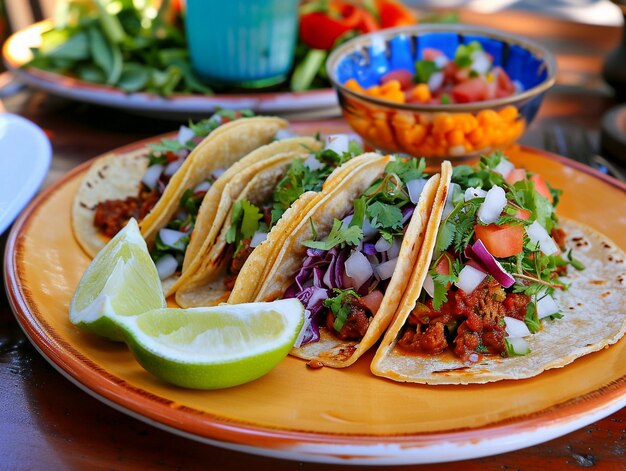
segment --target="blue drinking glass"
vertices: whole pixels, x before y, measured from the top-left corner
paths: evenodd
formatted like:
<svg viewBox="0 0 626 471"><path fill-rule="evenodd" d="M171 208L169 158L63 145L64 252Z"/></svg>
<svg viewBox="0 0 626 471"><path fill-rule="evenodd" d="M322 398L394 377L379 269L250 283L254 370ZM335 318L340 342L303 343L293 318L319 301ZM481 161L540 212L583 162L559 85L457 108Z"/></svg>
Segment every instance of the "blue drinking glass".
<svg viewBox="0 0 626 471"><path fill-rule="evenodd" d="M186 23L186 34L193 68L200 78L210 84L254 88L268 86L284 81L292 67L298 28L298 0L187 0Z"/></svg>

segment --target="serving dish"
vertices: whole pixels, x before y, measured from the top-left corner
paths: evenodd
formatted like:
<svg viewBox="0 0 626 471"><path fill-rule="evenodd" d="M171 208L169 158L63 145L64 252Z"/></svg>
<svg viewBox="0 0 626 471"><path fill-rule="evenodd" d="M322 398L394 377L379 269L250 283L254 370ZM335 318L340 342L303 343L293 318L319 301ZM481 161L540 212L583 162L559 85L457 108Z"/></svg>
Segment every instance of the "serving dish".
<svg viewBox="0 0 626 471"><path fill-rule="evenodd" d="M217 108L234 109L251 109L258 113L315 118L334 116L340 114L335 93L331 88L299 92L262 92L231 94L218 94L211 96L197 94L189 95L176 95L166 98L154 94L144 93L127 93L112 87L96 84L65 76L33 68L23 67L32 57L30 48L39 44L41 33L51 27L50 20L45 20L34 24L12 35L5 43L2 50L2 55L7 68L21 81L28 85L66 98L119 109L156 118L179 120L205 118Z"/></svg>
<svg viewBox="0 0 626 471"><path fill-rule="evenodd" d="M62 374L90 394L125 413L172 432L207 443L236 450L287 459L352 464L400 464L450 461L489 455L526 447L560 436L606 416L626 405L626 343L624 339L605 350L588 355L563 368L547 371L534 378L483 385L438 387L400 384L374 377L369 371L370 353L348 369L308 369L301 360L289 357L265 377L241 387L209 392L186 390L160 382L142 369L126 348L85 334L69 323L67 311L71 295L89 261L73 238L69 221L72 198L90 161L76 168L37 198L22 215L9 236L4 270L9 299L18 320L33 344ZM565 190L560 214L588 223L611 238L622 248L626 247L620 204L606 205L606 201L625 201L626 186L593 170L559 157L525 147L511 151L512 162L542 173L548 181ZM338 131L322 122L294 128L303 133ZM113 151L124 154L145 146L148 140Z"/></svg>
<svg viewBox="0 0 626 471"><path fill-rule="evenodd" d="M413 27L396 28L356 37L334 50L327 63L328 76L337 92L344 117L370 146L390 152L402 152L410 155L427 157L432 165L438 165L446 158L458 163L477 160L478 155L505 148L517 141L534 118L546 92L556 81L556 63L554 57L546 48L528 39L486 27L463 24L426 24ZM465 103L425 103L395 102L385 98L383 91L390 83L380 86L381 96L366 91L376 86L391 72L406 71L415 72L416 61L423 61L425 53L436 51L445 55L440 57L456 68L455 53L460 45L466 46L478 43L486 55L492 58L494 67L501 67L503 72L497 76L495 70L490 80L495 89L500 75L506 78L509 87L516 83L522 90L509 96ZM447 66L438 66L429 58L431 64L446 73Z"/></svg>

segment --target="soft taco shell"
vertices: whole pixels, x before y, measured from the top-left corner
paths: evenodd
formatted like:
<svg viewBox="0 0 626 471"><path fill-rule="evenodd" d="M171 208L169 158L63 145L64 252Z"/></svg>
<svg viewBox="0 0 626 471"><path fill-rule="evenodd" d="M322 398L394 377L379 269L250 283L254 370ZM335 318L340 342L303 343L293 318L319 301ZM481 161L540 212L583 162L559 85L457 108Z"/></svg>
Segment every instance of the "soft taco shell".
<svg viewBox="0 0 626 471"><path fill-rule="evenodd" d="M439 355L415 355L404 352L396 346L397 336L415 303L406 298L394 322L385 336L371 366L372 371L377 375L398 381L432 384L463 384L484 383L507 379L521 379L535 376L548 369L562 367L582 356L602 349L618 341L626 332L626 299L623 295L626 276L625 260L626 254L614 243L601 234L586 226L570 220L562 220L562 226L567 234L567 245L573 248L574 256L585 265L584 271L577 271L570 267L568 275L561 280L571 284L569 290L555 292L555 298L562 308L563 318L552 321L543 320L543 330L526 338L532 351L528 355L506 358L490 356L475 364L463 362L449 352ZM416 290L421 288L430 261L414 280Z"/></svg>
<svg viewBox="0 0 626 471"><path fill-rule="evenodd" d="M294 229L299 223L302 217L308 213L310 207L317 204L319 200L335 186L341 183L345 177L355 174L355 169L364 163L361 158L355 157L334 170L327 178L323 185L320 193L308 192L300 196L284 214L276 225L269 233L267 239L254 250L247 260L228 299L228 303L234 304L251 302L257 299L261 283L256 280L266 280L272 270L274 261L283 246L282 241L291 235Z"/></svg>
<svg viewBox="0 0 626 471"><path fill-rule="evenodd" d="M108 241L97 229L93 224L95 209L98 203L110 199L124 199L138 194L138 185L148 166L145 148L133 152L121 155L115 154L108 154L98 159L91 165L81 183L73 202L71 218L74 236L82 248L90 257L94 257Z"/></svg>
<svg viewBox="0 0 626 471"><path fill-rule="evenodd" d="M230 292L224 285L229 257L229 245L226 241L226 235L231 226L232 208L232 203L228 209L225 219L218 236L210 248L209 253L198 258L200 266L194 273L186 277L176 291L176 301L182 307L212 306L227 300ZM273 165L258 172L245 186L235 200L248 200L259 207L272 193L277 184L294 158L305 159L309 154L294 155L290 153L285 153L273 159ZM227 187L225 193L229 191Z"/></svg>
<svg viewBox="0 0 626 471"><path fill-rule="evenodd" d="M189 245L186 252L183 267L183 273L178 282L167 291L168 295L189 283L199 284L194 281L203 267L203 263L208 256L227 218L233 204L239 198L241 193L255 176L279 163L289 161L310 151L317 151L321 145L319 141L311 137L297 137L271 143L256 149L234 164L217 180L209 190L200 207Z"/></svg>
<svg viewBox="0 0 626 471"><path fill-rule="evenodd" d="M148 242L152 242L159 229L165 226L178 209L178 202L185 189L195 186L217 169L227 167L252 150L270 141L278 130L289 125L286 121L273 117L255 117L238 119L217 128L198 145L186 159L184 163L172 178L160 200L140 224L144 236ZM92 257L108 242L107 238L98 232L93 223L96 206L99 202L135 196L139 193L141 179L148 165L145 148L131 153L120 155L110 154L97 159L88 171L80 186L74 199L72 214L72 223L74 235L87 254Z"/></svg>
<svg viewBox="0 0 626 471"><path fill-rule="evenodd" d="M212 174L213 170L230 168L237 161L257 148L271 141L279 130L288 126L287 122L279 118L273 117L254 117L252 118L241 118L219 127L208 136L196 147L171 179L158 203L148 215L140 223L142 234L149 245L153 242L159 230L166 226L179 209L179 201L186 189L193 188Z"/></svg>
<svg viewBox="0 0 626 471"><path fill-rule="evenodd" d="M346 367L352 364L377 341L387 327L402 297L419 252L425 229L439 183L440 175L434 175L428 182L423 191L405 234L396 268L388 286L379 310L375 314L364 337L360 341L342 340L327 332L324 327L320 327L320 340L291 350L291 355L308 360L318 360L328 367ZM359 166L326 194L299 221L283 245L270 272L258 293L257 299L270 300L280 297L292 282L294 273L299 269L306 252L302 242L313 237L310 220L314 223L318 236L324 237L329 233L334 219L342 217L350 208L354 199L360 196L383 172L390 158L367 153Z"/></svg>

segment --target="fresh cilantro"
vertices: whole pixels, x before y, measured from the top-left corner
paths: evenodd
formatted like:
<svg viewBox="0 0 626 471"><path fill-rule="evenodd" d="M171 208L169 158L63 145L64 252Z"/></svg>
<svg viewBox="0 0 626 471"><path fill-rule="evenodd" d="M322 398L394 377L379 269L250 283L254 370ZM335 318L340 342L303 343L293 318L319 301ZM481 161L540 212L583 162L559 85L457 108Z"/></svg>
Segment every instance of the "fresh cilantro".
<svg viewBox="0 0 626 471"><path fill-rule="evenodd" d="M426 60L418 60L415 64L415 72L414 81L417 83L428 83L432 75L439 70L436 63L434 61Z"/></svg>
<svg viewBox="0 0 626 471"><path fill-rule="evenodd" d="M237 201L233 206L231 220L231 224L226 234L226 242L230 244L235 244L235 255L242 247L243 241L251 239L254 234L259 228L261 218L262 214L258 207L244 199Z"/></svg>
<svg viewBox="0 0 626 471"><path fill-rule="evenodd" d="M159 153L150 153L148 156L148 165L149 167L155 165L166 165L168 162L167 156L165 154Z"/></svg>
<svg viewBox="0 0 626 471"><path fill-rule="evenodd" d="M479 344L475 349L476 352L479 353L488 353L488 349L485 345L481 344Z"/></svg>
<svg viewBox="0 0 626 471"><path fill-rule="evenodd" d="M435 310L439 310L442 306L448 300L447 295L448 292L447 283L444 283L436 279L437 273L434 269L429 272L433 279L434 289L432 305Z"/></svg>
<svg viewBox="0 0 626 471"><path fill-rule="evenodd" d="M540 321L537 316L536 307L536 303L532 301L528 303L525 317L524 321L526 325L531 333L536 333L541 330L541 326Z"/></svg>
<svg viewBox="0 0 626 471"><path fill-rule="evenodd" d="M334 288L333 290L334 296L328 298L324 300L323 305L331 310L335 317L333 328L338 332L340 331L345 323L350 312L350 306L352 301L361 297L352 289L342 289Z"/></svg>
<svg viewBox="0 0 626 471"><path fill-rule="evenodd" d="M304 241L302 244L307 247L325 250L329 250L336 246L343 246L345 243L351 246L355 246L359 244L363 238L363 233L361 227L355 226L344 228L341 221L337 219L335 219L331 230L326 239L321 241L313 240Z"/></svg>
<svg viewBox="0 0 626 471"><path fill-rule="evenodd" d="M583 263L573 257L571 248L567 253L567 258L569 262L576 270L580 271L585 269L585 267Z"/></svg>
<svg viewBox="0 0 626 471"><path fill-rule="evenodd" d="M350 140L348 144L348 153L352 156L357 156L363 154L364 151L361 145L355 140Z"/></svg>
<svg viewBox="0 0 626 471"><path fill-rule="evenodd" d="M451 221L447 220L439 226L439 231L437 236L436 249L441 252L445 251L449 248L452 243L454 239L455 232L455 228Z"/></svg>
<svg viewBox="0 0 626 471"><path fill-rule="evenodd" d="M402 230L402 211L396 206L378 201L376 201L367 207L366 213L373 227L379 229Z"/></svg>
<svg viewBox="0 0 626 471"><path fill-rule="evenodd" d="M397 175L405 184L409 182L423 177L426 164L425 159L407 158L409 159L396 158L396 159L388 163L385 169L385 173Z"/></svg>
<svg viewBox="0 0 626 471"><path fill-rule="evenodd" d="M154 152L173 152L175 153L189 148L181 143L176 139L171 139L167 138L162 140L158 143L154 144L148 144L148 147Z"/></svg>
<svg viewBox="0 0 626 471"><path fill-rule="evenodd" d="M197 215L200 206L203 200L205 193L200 193L196 194L192 189L186 189L180 199L180 206L189 214L193 215L193 216Z"/></svg>
<svg viewBox="0 0 626 471"><path fill-rule="evenodd" d="M442 93L440 98L441 104L445 104L443 105L450 104L451 102L451 100L449 94L445 93Z"/></svg>
<svg viewBox="0 0 626 471"><path fill-rule="evenodd" d="M468 45L460 44L457 48L455 55L455 61L456 65L460 68L466 68L472 65L473 61L471 57L475 51L480 51L483 49L481 44L476 41L471 41Z"/></svg>

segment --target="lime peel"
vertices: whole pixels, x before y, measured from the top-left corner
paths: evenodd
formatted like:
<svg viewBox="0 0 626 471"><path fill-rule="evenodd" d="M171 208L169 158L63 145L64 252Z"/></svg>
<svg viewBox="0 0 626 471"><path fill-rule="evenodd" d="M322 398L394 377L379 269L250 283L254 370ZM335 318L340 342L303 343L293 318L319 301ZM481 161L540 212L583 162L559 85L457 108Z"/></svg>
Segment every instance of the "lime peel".
<svg viewBox="0 0 626 471"><path fill-rule="evenodd" d="M202 308L180 309L174 308L153 310L137 316L116 318L125 336L126 341L139 363L148 371L163 380L179 386L198 389L215 389L235 386L257 379L271 370L289 353L304 323L304 307L296 298L265 303L253 303Z"/></svg>

